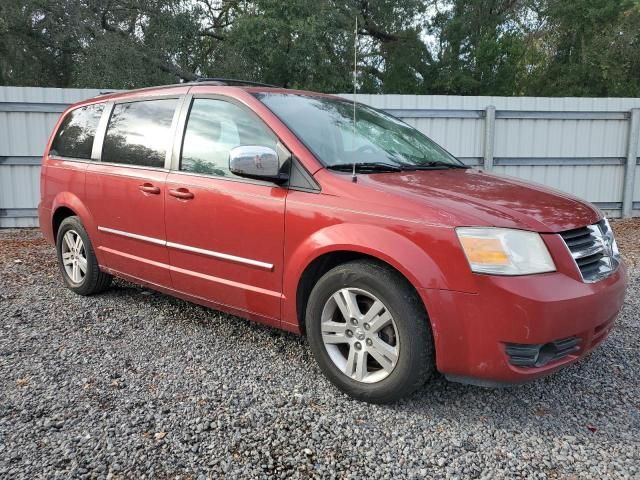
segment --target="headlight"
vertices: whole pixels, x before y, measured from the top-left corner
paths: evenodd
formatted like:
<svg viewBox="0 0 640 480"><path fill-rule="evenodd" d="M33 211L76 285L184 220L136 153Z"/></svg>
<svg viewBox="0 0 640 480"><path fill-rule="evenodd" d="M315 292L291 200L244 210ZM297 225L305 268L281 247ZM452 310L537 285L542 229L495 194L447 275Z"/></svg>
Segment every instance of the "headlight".
<svg viewBox="0 0 640 480"><path fill-rule="evenodd" d="M605 216L604 221L605 228L603 231L603 235L608 242L611 253L614 258L620 257L620 253L618 247L613 231L610 225L609 221Z"/></svg>
<svg viewBox="0 0 640 480"><path fill-rule="evenodd" d="M538 233L512 229L476 227L464 227L455 229L471 268L472 272L502 275L522 275L555 271L555 265L542 239Z"/></svg>

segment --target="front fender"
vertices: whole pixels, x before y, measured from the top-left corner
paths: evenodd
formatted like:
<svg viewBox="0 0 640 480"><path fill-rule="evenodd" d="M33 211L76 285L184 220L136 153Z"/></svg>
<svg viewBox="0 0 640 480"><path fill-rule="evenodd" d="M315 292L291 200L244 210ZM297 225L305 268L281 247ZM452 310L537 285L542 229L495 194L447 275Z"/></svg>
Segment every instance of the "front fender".
<svg viewBox="0 0 640 480"><path fill-rule="evenodd" d="M332 252L347 251L359 253L374 257L389 264L405 276L416 289L434 288L446 290L449 286L443 271L426 250L405 236L386 228L372 225L341 223L325 227L315 232L298 245L287 257L284 270L283 287L285 299L283 310L283 322L298 325L298 318L296 310L296 299L298 283L304 271L314 260L323 255Z"/></svg>

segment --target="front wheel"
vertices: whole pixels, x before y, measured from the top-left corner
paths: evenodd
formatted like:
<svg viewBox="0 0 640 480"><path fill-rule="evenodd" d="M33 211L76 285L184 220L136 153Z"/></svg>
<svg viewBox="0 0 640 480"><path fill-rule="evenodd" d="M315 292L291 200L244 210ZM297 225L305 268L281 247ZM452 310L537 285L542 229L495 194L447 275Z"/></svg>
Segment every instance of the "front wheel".
<svg viewBox="0 0 640 480"><path fill-rule="evenodd" d="M358 260L338 266L326 273L318 282L311 293L306 312L307 333L313 354L324 373L337 387L354 398L374 403L389 403L409 394L421 386L430 376L434 369L433 345L429 323L425 310L413 287L399 273L383 264L372 261Z"/></svg>
<svg viewBox="0 0 640 480"><path fill-rule="evenodd" d="M112 278L110 274L100 271L94 251L86 231L79 218L75 216L64 218L59 228L56 241L56 247L59 266L65 283L69 289L81 295L89 295L103 291L110 285Z"/></svg>

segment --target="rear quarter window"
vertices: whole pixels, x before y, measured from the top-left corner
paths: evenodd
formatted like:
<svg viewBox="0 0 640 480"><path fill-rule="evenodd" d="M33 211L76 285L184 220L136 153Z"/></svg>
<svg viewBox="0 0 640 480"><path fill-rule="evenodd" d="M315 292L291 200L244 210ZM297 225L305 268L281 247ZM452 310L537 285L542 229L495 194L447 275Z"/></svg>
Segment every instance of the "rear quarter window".
<svg viewBox="0 0 640 480"><path fill-rule="evenodd" d="M67 114L55 135L49 154L64 157L82 159L90 159L97 127L104 108L104 104L95 104L86 106L73 110Z"/></svg>

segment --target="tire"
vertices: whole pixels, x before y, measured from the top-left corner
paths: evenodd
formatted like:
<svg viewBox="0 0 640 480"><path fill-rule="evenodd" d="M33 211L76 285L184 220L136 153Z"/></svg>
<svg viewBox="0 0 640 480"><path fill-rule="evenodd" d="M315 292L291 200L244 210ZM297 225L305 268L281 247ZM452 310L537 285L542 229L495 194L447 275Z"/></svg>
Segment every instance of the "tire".
<svg viewBox="0 0 640 480"><path fill-rule="evenodd" d="M87 233L80 220L77 216L70 216L63 220L58 230L56 241L56 248L59 267L66 286L71 290L80 295L89 295L101 292L107 289L111 283L112 276L100 270L93 248ZM82 271L83 265L86 270Z"/></svg>
<svg viewBox="0 0 640 480"><path fill-rule="evenodd" d="M434 349L429 321L423 305L414 289L402 275L384 264L367 260L357 260L337 266L322 276L311 292L306 308L306 328L311 350L321 370L339 389L356 399L372 403L391 403L413 392L425 383L435 370ZM350 318L344 321L347 311Z"/></svg>

